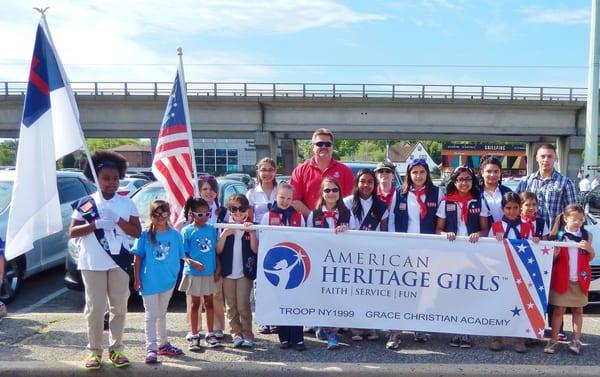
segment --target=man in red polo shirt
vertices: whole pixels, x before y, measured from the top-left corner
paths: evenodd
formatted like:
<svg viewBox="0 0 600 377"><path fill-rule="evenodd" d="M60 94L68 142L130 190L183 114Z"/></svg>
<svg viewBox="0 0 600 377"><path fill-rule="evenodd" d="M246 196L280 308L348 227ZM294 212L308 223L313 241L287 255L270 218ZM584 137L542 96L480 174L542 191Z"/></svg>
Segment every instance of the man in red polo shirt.
<svg viewBox="0 0 600 377"><path fill-rule="evenodd" d="M293 204L294 208L302 213L305 219L314 208L319 197L320 187L323 178L328 177L334 178L339 182L342 192L342 197L348 196L352 193L353 183L353 175L351 169L342 163L333 159L333 135L331 131L327 129L321 128L314 132L312 137L313 157L296 167L293 171L291 177L291 184L294 188Z"/></svg>

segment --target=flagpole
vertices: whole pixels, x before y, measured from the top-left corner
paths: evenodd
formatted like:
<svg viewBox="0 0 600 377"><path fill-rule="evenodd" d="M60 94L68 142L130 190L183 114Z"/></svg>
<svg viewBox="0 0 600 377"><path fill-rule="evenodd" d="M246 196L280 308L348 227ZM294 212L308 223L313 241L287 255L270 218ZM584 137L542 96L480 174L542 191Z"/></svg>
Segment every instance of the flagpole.
<svg viewBox="0 0 600 377"><path fill-rule="evenodd" d="M192 167L193 179L194 196L199 197L198 178L194 149L193 139L192 135L188 104L187 99L187 90L186 83L184 75L182 55L182 48L178 46L177 51L179 59L178 66L178 70L179 84L182 91L182 97L187 130L190 153L191 163Z"/></svg>
<svg viewBox="0 0 600 377"><path fill-rule="evenodd" d="M98 191L100 192L100 187L99 182L87 143L82 130L81 125L78 130L83 141L83 147L94 181ZM56 50L50 31L49 27L46 20L45 13L49 7L43 9L39 8L33 8L41 14L41 19L43 26L44 30L53 49ZM62 70L63 70L63 66L57 53L56 58L58 62L58 66L61 71L62 77L67 77ZM68 82L69 91L72 93L70 82ZM103 195L100 195L101 200L104 200ZM79 120L78 113L76 118ZM74 110L75 106L72 107Z"/></svg>

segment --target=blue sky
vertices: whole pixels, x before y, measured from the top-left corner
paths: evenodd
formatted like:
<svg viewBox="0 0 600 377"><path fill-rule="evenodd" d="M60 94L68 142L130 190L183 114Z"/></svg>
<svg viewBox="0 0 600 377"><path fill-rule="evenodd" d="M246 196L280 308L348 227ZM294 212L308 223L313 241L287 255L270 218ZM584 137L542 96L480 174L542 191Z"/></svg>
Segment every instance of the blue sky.
<svg viewBox="0 0 600 377"><path fill-rule="evenodd" d="M378 83L566 86L586 87L587 82L590 0L374 0L370 1L316 0L183 0L169 2L160 0L45 1L50 8L47 17L54 40L71 81L171 81L175 75L176 47L183 47L186 81ZM31 8L40 4L39 0L4 0L0 17L0 35L8 36L0 39L0 81L26 81L38 16Z"/></svg>

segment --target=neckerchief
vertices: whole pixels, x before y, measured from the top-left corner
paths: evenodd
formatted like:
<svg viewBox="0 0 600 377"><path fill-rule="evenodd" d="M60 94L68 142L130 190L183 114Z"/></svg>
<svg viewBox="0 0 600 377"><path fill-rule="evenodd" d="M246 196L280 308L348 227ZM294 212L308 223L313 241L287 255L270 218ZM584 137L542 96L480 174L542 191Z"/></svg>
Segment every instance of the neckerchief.
<svg viewBox="0 0 600 377"><path fill-rule="evenodd" d="M504 238L508 240L508 235L511 229L513 229L516 238L521 238L521 234L517 228L520 224L521 226L521 221L518 217L514 220L509 220L506 216L502 216L502 221L506 223L507 227L504 234Z"/></svg>
<svg viewBox="0 0 600 377"><path fill-rule="evenodd" d="M470 191L463 197L460 196L458 192L446 196L446 200L454 202L461 203L461 217L463 221L466 225L467 222L468 216L468 204L473 198L473 197Z"/></svg>
<svg viewBox="0 0 600 377"><path fill-rule="evenodd" d="M334 227L338 226L337 225L338 218L338 214L336 210L330 211L327 210L323 211L323 218L325 222L327 218L332 218L334 223Z"/></svg>
<svg viewBox="0 0 600 377"><path fill-rule="evenodd" d="M422 221L426 216L427 214L427 207L425 203L422 199L421 196L426 193L426 189L427 188L423 187L417 190L411 190L414 194L416 198L417 202L420 207L420 217ZM466 224L466 219L465 222Z"/></svg>
<svg viewBox="0 0 600 377"><path fill-rule="evenodd" d="M295 211L293 207L291 206L286 209L283 209L279 208L276 202L274 202L270 210L276 213L281 214L282 218L282 225L289 225L291 220L291 217Z"/></svg>

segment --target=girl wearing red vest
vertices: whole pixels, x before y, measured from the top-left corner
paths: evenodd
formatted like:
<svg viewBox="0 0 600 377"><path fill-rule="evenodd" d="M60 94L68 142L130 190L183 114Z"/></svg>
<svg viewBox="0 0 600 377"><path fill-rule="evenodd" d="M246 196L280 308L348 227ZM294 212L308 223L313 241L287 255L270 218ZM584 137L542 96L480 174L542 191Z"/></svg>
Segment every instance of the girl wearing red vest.
<svg viewBox="0 0 600 377"><path fill-rule="evenodd" d="M439 205L436 215L437 217L436 234L444 235L451 242L455 240L457 236L467 236L469 242L476 243L480 236L484 238L487 234L487 221L489 213L486 207L482 206L482 202L476 182L476 178L472 170L466 166L460 166L453 171L446 189L446 195ZM471 348L471 341L469 335L455 335L451 338L450 347Z"/></svg>
<svg viewBox="0 0 600 377"><path fill-rule="evenodd" d="M584 208L577 204L572 204L567 206L562 214L558 216L549 235L551 240L577 242L580 247L555 247L551 281L551 288L548 301L555 306L552 318L552 336L543 352L553 354L559 346L558 338L559 330L562 324L562 319L567 307L571 307L573 326L573 339L569 344L569 348L574 354L579 354L581 350L581 339L583 316L583 308L588 302L587 296L590 284L591 275L590 262L595 256L595 252L592 246L592 235L584 229L585 215Z"/></svg>
<svg viewBox="0 0 600 377"><path fill-rule="evenodd" d="M342 200L342 193L341 188L337 180L331 177L325 177L322 182L320 188L320 196L313 211L309 214L306 225L308 227L326 228L335 229L336 233L347 231L350 221L351 213ZM332 328L318 327L316 331L317 338L327 341L327 350L333 350L339 348L339 345L336 333L338 329Z"/></svg>
<svg viewBox="0 0 600 377"><path fill-rule="evenodd" d="M295 210L291 205L293 196L294 188L286 182L282 182L277 186L276 197L276 201L268 212L264 214L261 221L261 225L283 226L305 227L304 219L300 212ZM302 326L293 326L282 325L277 326L281 349L288 349L292 347L298 351L305 350ZM294 266L294 264L284 266L286 269Z"/></svg>
<svg viewBox="0 0 600 377"><path fill-rule="evenodd" d="M491 227L489 236L494 237L501 242L505 239L531 239L533 234L532 229L532 224L522 221L520 217L520 206L521 200L518 194L511 192L507 192L502 197L501 207L503 211L503 215L501 219L494 222ZM520 338L514 338L514 348L517 353L527 353L524 339ZM504 348L503 341L503 337L495 337L489 347L493 351L500 351ZM539 238L536 240L533 242L539 242Z"/></svg>

